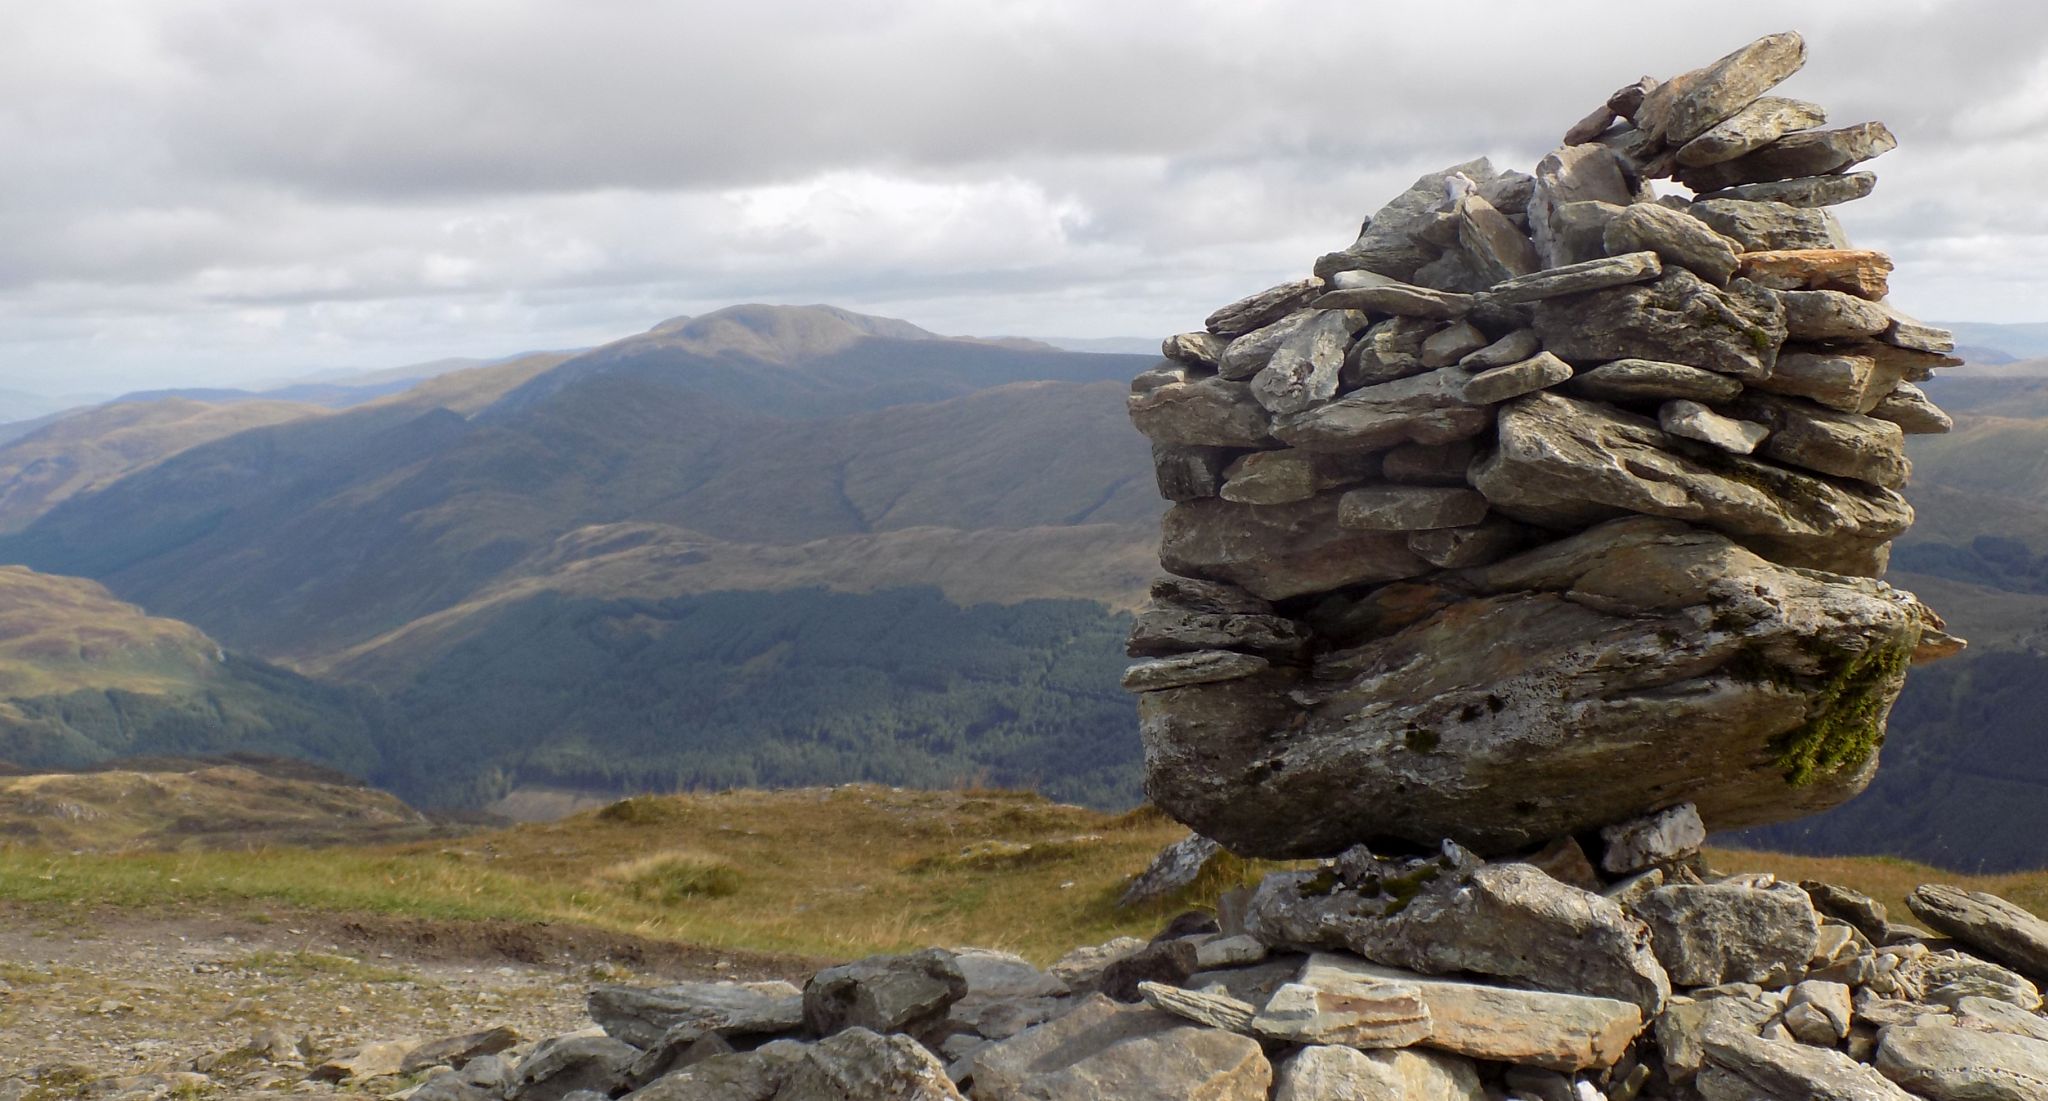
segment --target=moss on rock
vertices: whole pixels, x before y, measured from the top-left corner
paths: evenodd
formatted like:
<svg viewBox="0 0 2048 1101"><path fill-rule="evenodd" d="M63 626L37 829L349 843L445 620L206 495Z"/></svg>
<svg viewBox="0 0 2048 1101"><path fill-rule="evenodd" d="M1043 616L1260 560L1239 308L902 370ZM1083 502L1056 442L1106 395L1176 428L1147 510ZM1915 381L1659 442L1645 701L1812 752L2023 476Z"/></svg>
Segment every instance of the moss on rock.
<svg viewBox="0 0 2048 1101"><path fill-rule="evenodd" d="M1814 694L1808 720L1772 743L1788 784L1806 786L1822 775L1862 766L1884 742L1886 715L1912 655L1911 641L1893 640L1858 651L1844 651L1827 683Z"/></svg>

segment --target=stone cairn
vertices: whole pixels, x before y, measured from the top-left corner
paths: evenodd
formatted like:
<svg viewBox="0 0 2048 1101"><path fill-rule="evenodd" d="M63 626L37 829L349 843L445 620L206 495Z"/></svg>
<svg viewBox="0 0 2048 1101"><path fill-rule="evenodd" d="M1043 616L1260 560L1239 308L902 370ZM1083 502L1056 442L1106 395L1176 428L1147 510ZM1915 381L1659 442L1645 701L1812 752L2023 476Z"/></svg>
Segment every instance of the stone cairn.
<svg viewBox="0 0 2048 1101"><path fill-rule="evenodd" d="M1889 541L1908 527L1902 433L1945 431L1949 420L1910 384L1954 360L1951 339L1885 304L1886 258L1848 248L1828 207L1870 193L1874 177L1844 170L1894 145L1879 123L1825 131L1819 106L1763 95L1805 61L1799 36L1781 33L1661 84L1647 78L1612 95L1527 177L1476 161L1422 178L1305 278L1224 307L1135 383L1130 412L1156 446L1168 571L1131 640L1153 800L1197 830L1132 887L1170 894L1222 846L1248 856L1325 859L1236 892L1154 937L1079 949L1045 971L1000 952L937 949L827 968L805 983L599 987L589 999L597 1030L474 1058L458 1037L411 1101L1062 1101L1875 1101L2048 1098L2048 922L1991 895L1927 885L1908 900L1926 929L1893 923L1878 902L1835 885L1712 874L1698 855L1708 829L1780 820L1839 803L1864 787L1906 666L1959 648L1919 601L1878 581ZM1698 198L1655 197L1650 181L1675 176Z"/></svg>

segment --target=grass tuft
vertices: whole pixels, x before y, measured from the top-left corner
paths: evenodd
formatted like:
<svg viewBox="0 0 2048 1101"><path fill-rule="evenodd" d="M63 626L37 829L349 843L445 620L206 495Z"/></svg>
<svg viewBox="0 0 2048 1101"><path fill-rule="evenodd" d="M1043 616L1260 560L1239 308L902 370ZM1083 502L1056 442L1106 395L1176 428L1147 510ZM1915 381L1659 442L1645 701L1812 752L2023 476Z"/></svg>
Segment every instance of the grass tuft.
<svg viewBox="0 0 2048 1101"><path fill-rule="evenodd" d="M598 874L600 879L619 888L638 901L660 904L673 904L696 898L727 898L739 892L743 880L739 869L725 859L687 850L667 850L615 864Z"/></svg>

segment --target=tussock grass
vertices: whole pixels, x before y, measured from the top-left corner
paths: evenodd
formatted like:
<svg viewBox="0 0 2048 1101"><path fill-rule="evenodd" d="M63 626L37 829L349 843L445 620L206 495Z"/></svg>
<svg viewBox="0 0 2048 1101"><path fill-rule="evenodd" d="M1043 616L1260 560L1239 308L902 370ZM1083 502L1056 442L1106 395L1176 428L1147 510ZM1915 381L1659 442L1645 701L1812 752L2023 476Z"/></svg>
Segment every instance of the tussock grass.
<svg viewBox="0 0 2048 1101"><path fill-rule="evenodd" d="M740 870L725 859L689 850L668 850L625 861L605 869L599 875L599 881L615 886L639 901L672 904L695 898L725 898L739 892L742 880Z"/></svg>

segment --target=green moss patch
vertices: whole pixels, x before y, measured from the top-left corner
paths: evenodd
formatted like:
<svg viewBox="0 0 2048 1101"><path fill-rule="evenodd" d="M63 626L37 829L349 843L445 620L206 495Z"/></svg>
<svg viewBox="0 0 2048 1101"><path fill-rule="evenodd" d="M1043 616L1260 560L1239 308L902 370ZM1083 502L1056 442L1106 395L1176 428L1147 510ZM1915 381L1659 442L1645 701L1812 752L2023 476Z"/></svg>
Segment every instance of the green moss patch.
<svg viewBox="0 0 2048 1101"><path fill-rule="evenodd" d="M1912 648L1908 643L1898 642L1854 652L1844 652L1835 671L1814 697L1810 718L1803 724L1772 743L1788 784L1804 787L1824 775L1862 766L1884 742L1885 718L1894 691L1910 660Z"/></svg>

